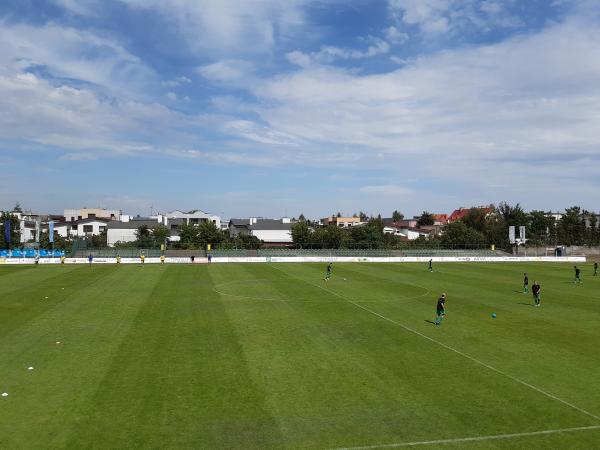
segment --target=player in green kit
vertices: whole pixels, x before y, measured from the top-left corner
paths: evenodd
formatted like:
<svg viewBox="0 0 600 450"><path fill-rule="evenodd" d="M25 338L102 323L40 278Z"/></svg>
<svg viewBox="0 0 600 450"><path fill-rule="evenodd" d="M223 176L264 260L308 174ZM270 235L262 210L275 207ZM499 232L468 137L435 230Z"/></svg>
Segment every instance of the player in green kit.
<svg viewBox="0 0 600 450"><path fill-rule="evenodd" d="M433 272L432 259L430 259L429 262L429 272Z"/></svg>
<svg viewBox="0 0 600 450"><path fill-rule="evenodd" d="M593 276L598 276L598 262L596 262L598 261L594 262L594 267L593 265L594 269Z"/></svg>
<svg viewBox="0 0 600 450"><path fill-rule="evenodd" d="M436 314L435 325L440 326L444 317L445 317L445 309L446 293L442 293L441 297L438 299L436 309Z"/></svg>
<svg viewBox="0 0 600 450"><path fill-rule="evenodd" d="M329 281L330 277L331 279L332 271L332 263L330 262L327 267L325 277L325 281Z"/></svg>
<svg viewBox="0 0 600 450"><path fill-rule="evenodd" d="M532 286L532 292L534 299L535 306L538 307L540 306L541 298L541 288L540 284L536 281L535 280Z"/></svg>
<svg viewBox="0 0 600 450"><path fill-rule="evenodd" d="M524 274L523 285L523 292L524 294L528 293L529 285L529 280L527 274L527 273Z"/></svg>
<svg viewBox="0 0 600 450"><path fill-rule="evenodd" d="M574 283L582 283L581 276L581 269L574 265L575 275Z"/></svg>

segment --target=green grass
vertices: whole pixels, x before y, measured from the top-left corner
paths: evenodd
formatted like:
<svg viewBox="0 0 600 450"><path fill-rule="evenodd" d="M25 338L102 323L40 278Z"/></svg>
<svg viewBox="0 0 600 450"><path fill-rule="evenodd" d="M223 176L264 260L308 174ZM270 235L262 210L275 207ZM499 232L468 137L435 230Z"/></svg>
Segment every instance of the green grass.
<svg viewBox="0 0 600 450"><path fill-rule="evenodd" d="M436 272L429 274L425 264L336 264L331 282L322 281L325 264L121 265L0 267L0 391L10 395L0 398L0 448L336 448L465 438L593 426L598 428L577 431L447 443L442 448L487 448L600 448L600 277L592 278L589 264L584 267L584 284L573 286L571 265L543 264L435 264ZM531 296L520 293L524 271L542 283L542 308L532 308ZM432 324L437 296L443 291L448 292L447 317L440 328ZM441 448L439 442L417 448Z"/></svg>

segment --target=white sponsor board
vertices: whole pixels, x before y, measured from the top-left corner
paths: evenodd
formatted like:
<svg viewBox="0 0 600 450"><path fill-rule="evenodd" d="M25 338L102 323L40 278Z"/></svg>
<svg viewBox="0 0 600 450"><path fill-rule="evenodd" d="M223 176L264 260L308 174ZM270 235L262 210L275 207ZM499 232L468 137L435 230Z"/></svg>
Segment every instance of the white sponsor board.
<svg viewBox="0 0 600 450"><path fill-rule="evenodd" d="M339 257L316 256L312 257L212 257L212 263L265 263L269 262L280 263L325 262L358 262L381 263L425 263L431 260L435 262L513 262L517 263L528 262L551 262L560 263L585 262L587 257L583 256L556 257L552 256L512 257ZM5 258L1 263L6 265L17 264L35 264L33 258ZM188 257L166 257L165 264L189 264L192 260ZM103 258L99 257L93 259L93 264L116 264L116 258ZM88 264L87 258L65 258L65 264ZM60 258L47 258L39 260L39 264L60 264ZM121 258L121 264L141 264L140 258ZM145 257L145 264L160 264L160 257ZM194 264L204 264L208 262L206 258L195 257Z"/></svg>

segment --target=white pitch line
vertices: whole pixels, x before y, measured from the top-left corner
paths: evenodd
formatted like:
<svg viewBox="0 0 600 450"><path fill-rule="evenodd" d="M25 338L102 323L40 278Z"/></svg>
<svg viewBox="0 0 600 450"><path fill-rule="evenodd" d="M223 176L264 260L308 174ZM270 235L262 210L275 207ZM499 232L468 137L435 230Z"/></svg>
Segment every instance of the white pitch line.
<svg viewBox="0 0 600 450"><path fill-rule="evenodd" d="M366 450L388 448L410 447L415 446L457 443L478 441L493 440L509 439L513 438L555 434L571 432L584 431L600 429L600 425L591 426L570 428L546 430L541 431L505 434L482 436L448 439L396 443L364 446L352 447L345 447L334 449L335 450Z"/></svg>
<svg viewBox="0 0 600 450"><path fill-rule="evenodd" d="M343 300L380 318L396 325L410 332L466 358L488 369L504 376L552 399L570 407L600 422L600 417L556 396L520 379L498 369L444 343L428 336L422 333L404 325L377 312L348 299L334 291L328 289L322 286L314 284L294 275L290 275L306 283L324 290L335 295Z"/></svg>

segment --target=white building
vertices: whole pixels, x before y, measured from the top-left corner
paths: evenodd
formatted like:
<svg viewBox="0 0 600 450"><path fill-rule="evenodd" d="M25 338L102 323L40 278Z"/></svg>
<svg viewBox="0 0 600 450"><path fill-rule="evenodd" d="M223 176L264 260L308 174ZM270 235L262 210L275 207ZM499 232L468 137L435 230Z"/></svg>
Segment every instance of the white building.
<svg viewBox="0 0 600 450"><path fill-rule="evenodd" d="M231 219L229 223L229 230L232 237L242 234L247 234L255 237L266 243L279 244L293 243L291 229L295 222L292 222L290 218L285 217L278 220L257 218L253 217L248 219Z"/></svg>
<svg viewBox="0 0 600 450"><path fill-rule="evenodd" d="M54 231L60 236L67 239L78 238L101 234L105 231L107 231L107 227L111 220L98 218L89 218L80 220L65 222L59 222L54 224Z"/></svg>
<svg viewBox="0 0 600 450"><path fill-rule="evenodd" d="M179 241L178 226L185 222L183 219L169 219L162 216L154 218L134 218L126 222L111 221L108 225L107 230L107 246L113 246L119 242L123 243L128 242L132 242L136 240L139 227L146 226L151 230L160 225L166 226L169 230L171 235L168 237L168 241L173 242Z"/></svg>
<svg viewBox="0 0 600 450"><path fill-rule="evenodd" d="M183 212L179 210L175 210L164 214L160 214L155 216L151 216L151 218L159 219L162 217L170 220L173 219L181 219L187 224L195 224L197 225L204 222L211 222L219 229L221 229L221 220L220 216L212 215L201 210L195 210L187 212Z"/></svg>

